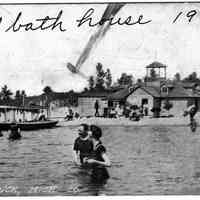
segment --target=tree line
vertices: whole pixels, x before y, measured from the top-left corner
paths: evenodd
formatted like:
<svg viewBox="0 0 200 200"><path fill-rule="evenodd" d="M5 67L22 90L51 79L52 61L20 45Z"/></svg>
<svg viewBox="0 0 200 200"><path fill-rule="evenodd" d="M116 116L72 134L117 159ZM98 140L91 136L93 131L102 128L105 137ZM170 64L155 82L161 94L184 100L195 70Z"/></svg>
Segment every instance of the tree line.
<svg viewBox="0 0 200 200"><path fill-rule="evenodd" d="M153 81L157 79L158 75L154 69L154 68L152 68L148 77L145 77L136 79L134 78L134 74L121 73L120 77L119 77L114 83L112 74L110 69L108 68L104 69L103 65L101 63L97 63L96 67L96 71L95 75L89 77L88 82L88 86L84 88L84 91L97 91L108 90L113 87L122 87L131 86L135 84L136 83L141 84L146 81L148 80ZM20 106L23 105L24 98L27 97L25 90L18 90L14 93L9 89L7 85L3 85L5 86L1 87L0 94L0 101L4 103L4 104L9 103L9 102L14 100L16 104ZM199 82L200 84L200 78L196 72L192 72L187 76L183 78L181 77L180 73L177 72L172 79L167 79L173 82ZM54 93L55 93L50 86L45 86L43 89L43 95L50 96ZM71 89L68 93L73 97L75 92ZM153 62L154 67L156 67L157 64L165 66L165 65L161 63ZM73 102L73 98L71 98L72 100Z"/></svg>
<svg viewBox="0 0 200 200"><path fill-rule="evenodd" d="M111 70L108 68L104 71L103 66L101 63L97 63L96 68L96 73L94 76L90 76L88 80L88 87L84 88L85 91L98 90L106 90L116 86L117 87L122 87L131 86L135 84L136 83L141 84L145 82L146 81L156 81L159 76L154 68L151 69L149 75L141 78L135 79L133 75L134 74L121 73L120 77L114 82L113 81ZM173 82L200 82L200 77L198 77L197 73L193 72L187 76L183 78L181 77L180 73L177 72L172 79L167 79ZM152 63L152 67L157 67L156 65L162 66L166 66L164 64L156 62Z"/></svg>
<svg viewBox="0 0 200 200"><path fill-rule="evenodd" d="M3 85L5 86L1 87L0 94L0 101L4 104L6 105L7 104L14 100L16 101L14 102L18 105L22 105L25 97L27 96L25 90L17 90L15 93L15 94L9 89L7 85Z"/></svg>

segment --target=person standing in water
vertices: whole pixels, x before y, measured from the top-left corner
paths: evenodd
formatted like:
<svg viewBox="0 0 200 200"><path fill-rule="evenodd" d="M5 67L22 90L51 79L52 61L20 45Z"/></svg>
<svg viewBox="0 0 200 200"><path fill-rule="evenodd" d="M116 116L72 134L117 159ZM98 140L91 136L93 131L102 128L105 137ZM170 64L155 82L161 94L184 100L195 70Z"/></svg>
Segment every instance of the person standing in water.
<svg viewBox="0 0 200 200"><path fill-rule="evenodd" d="M89 126L86 124L81 124L78 130L79 136L75 141L74 144L73 148L74 158L74 162L78 165L84 165L84 158L89 156L92 153L93 149L93 144L91 140L90 141L88 133L89 131Z"/></svg>
<svg viewBox="0 0 200 200"><path fill-rule="evenodd" d="M21 131L18 125L14 122L14 123L11 124L9 138L7 139L12 140L17 140L21 139Z"/></svg>
<svg viewBox="0 0 200 200"><path fill-rule="evenodd" d="M91 125L90 128L91 132L91 136L90 137L93 143L94 147L92 158L87 158L83 161L86 163L91 165L92 170L91 179L92 177L92 182L99 183L105 183L106 181L109 177L108 171L107 171L106 167L110 167L111 165L110 159L109 158L106 153L106 149L102 143L100 139L102 136L102 131L100 127L93 125Z"/></svg>

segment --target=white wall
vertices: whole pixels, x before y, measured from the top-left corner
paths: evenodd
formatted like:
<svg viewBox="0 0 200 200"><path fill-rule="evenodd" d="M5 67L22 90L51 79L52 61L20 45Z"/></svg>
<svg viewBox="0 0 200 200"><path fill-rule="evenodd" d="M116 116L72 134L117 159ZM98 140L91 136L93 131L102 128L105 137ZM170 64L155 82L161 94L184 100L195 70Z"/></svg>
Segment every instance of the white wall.
<svg viewBox="0 0 200 200"><path fill-rule="evenodd" d="M78 109L81 116L94 116L95 112L94 103L95 105L96 100L98 100L99 104L99 111L100 115L103 115L104 108L108 107L107 106L107 101L102 99L105 99L102 97L103 98L87 97L79 97L78 100Z"/></svg>
<svg viewBox="0 0 200 200"><path fill-rule="evenodd" d="M187 109L187 100L170 100L170 103L174 104L173 105L173 107L169 110L169 114L171 114L175 116L182 116L184 111ZM162 105L161 106L162 110L164 110L166 109L163 109L164 101L162 101ZM168 112L167 110L166 112Z"/></svg>
<svg viewBox="0 0 200 200"><path fill-rule="evenodd" d="M142 99L148 99L148 105L147 103L149 112L151 114L153 113L149 111L153 108L153 97L149 94L140 88L137 89L137 90L133 92L129 97L128 95L127 102L133 105L136 105L141 106L142 102Z"/></svg>

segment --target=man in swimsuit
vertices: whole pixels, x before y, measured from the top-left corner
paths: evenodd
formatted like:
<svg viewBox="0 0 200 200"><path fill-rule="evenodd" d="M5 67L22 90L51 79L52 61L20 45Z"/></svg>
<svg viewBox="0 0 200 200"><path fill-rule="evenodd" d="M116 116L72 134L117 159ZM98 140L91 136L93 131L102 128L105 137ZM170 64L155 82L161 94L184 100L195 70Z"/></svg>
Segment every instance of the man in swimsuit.
<svg viewBox="0 0 200 200"><path fill-rule="evenodd" d="M83 165L84 163L84 158L90 156L93 150L93 144L91 140L90 141L88 133L89 129L89 126L86 124L81 124L78 130L79 136L75 141L74 144L73 148L74 156L74 160L77 165Z"/></svg>

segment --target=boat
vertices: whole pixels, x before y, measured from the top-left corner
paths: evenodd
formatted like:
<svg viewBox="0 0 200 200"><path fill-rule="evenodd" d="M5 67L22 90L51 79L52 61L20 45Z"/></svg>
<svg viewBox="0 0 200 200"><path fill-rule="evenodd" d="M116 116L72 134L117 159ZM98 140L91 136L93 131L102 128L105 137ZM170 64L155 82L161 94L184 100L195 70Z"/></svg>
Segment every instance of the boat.
<svg viewBox="0 0 200 200"><path fill-rule="evenodd" d="M5 120L4 122L0 122L0 130L9 130L13 122L17 124L21 130L30 130L47 129L52 128L56 126L58 122L57 120L51 120L47 118L48 119L42 120L35 120L25 121L27 120L20 121L16 121L15 118L15 112L18 111L22 112L23 118L25 118L25 112L37 113L41 110L46 108L42 107L34 106L30 107L27 107L5 106L0 106L0 112L1 110L4 114L6 120L6 113L9 111L13 111L13 118L12 122L10 121Z"/></svg>
<svg viewBox="0 0 200 200"><path fill-rule="evenodd" d="M49 129L55 127L57 125L58 121L52 120L48 120L44 121L28 121L24 122L16 123L21 130L34 130L45 129ZM12 123L10 122L0 122L0 130L9 130L10 128Z"/></svg>
<svg viewBox="0 0 200 200"><path fill-rule="evenodd" d="M43 129L47 129L55 127L57 125L58 121L52 120L47 120L45 121L29 121L21 123L17 123L17 124L21 130L34 130Z"/></svg>

